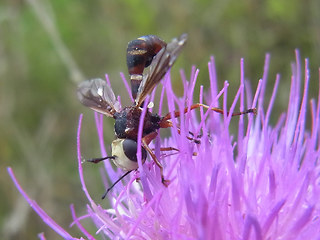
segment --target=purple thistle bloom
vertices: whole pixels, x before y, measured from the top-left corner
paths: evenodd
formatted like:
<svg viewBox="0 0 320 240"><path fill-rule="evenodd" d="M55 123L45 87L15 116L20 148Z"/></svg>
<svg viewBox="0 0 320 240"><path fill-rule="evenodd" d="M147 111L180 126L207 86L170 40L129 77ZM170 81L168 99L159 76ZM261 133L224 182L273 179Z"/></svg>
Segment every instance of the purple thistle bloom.
<svg viewBox="0 0 320 240"><path fill-rule="evenodd" d="M111 207L107 210L94 202L90 195L84 180L80 147L80 134L82 115L80 117L77 142L80 182L89 202L87 215L78 218L72 205L71 210L74 222L86 238L95 239L94 234L88 232L81 224L82 219L91 218L98 228L96 233L112 239L284 239L320 239L320 170L319 166L320 154L320 90L317 102L310 100L312 131L305 131L305 125L307 108L309 75L308 60L305 60L304 86L302 99L300 94L301 76L301 67L298 51L296 51L296 63L292 65L291 89L287 112L282 114L274 127L269 125L270 118L280 77L276 76L273 93L265 111L264 106L270 55L266 56L264 74L258 85L256 92L252 96L249 84L245 82L243 60L241 62L240 87L229 110L227 106L227 98L228 82L224 83L224 88L218 93L214 62L213 57L209 63L210 89L204 93L201 86L199 103L205 102L211 103L211 107L217 107L219 97L223 96L223 116L209 110L200 109L200 120L195 111L191 111L172 122L174 126L171 130L171 137L164 139L157 138L151 145L164 167L164 176L171 181L168 188L164 187L161 181L159 168L151 160L141 165L141 152L138 152L139 169L125 178L108 193L107 198ZM179 98L173 93L169 74L164 78L158 113L162 115L162 106L166 103L170 112L180 109L181 113L186 106L191 106L198 70L193 69L188 82L182 73L184 96ZM24 192L9 168L10 174L19 190L46 223L65 239L74 239L61 227L57 224L34 202ZM240 111L257 106L258 112L257 116L250 115L231 118L230 114L234 111L237 101L240 106ZM103 136L102 115L95 114L102 156L107 156ZM113 169L109 161L105 161L104 166L110 181L115 182L124 172L119 169ZM188 140L189 130L196 136L201 133L201 144ZM234 137L229 131L229 126L238 124L238 133ZM160 147L174 147L180 151L160 151ZM104 176L106 188L110 185ZM182 130L178 135L177 124ZM139 144L142 135L140 126Z"/></svg>

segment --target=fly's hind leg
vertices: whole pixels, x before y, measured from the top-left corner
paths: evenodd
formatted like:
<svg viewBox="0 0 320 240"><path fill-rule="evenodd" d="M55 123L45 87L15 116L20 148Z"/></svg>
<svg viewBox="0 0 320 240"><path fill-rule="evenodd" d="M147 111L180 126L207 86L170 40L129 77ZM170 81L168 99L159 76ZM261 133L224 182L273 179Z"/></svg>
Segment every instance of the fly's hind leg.
<svg viewBox="0 0 320 240"><path fill-rule="evenodd" d="M219 108L211 107L207 105L199 103L197 103L190 106L191 107L186 107L183 111L183 113L186 113L192 110L202 107L215 112L222 114L224 114L224 110L223 110ZM238 116L247 114L252 113L255 115L257 114L257 109L255 108L250 108L246 110L241 112L235 112L231 115L234 116ZM163 121L171 119L180 117L181 113L180 111L175 111L172 115L169 111L169 113L163 117ZM226 113L229 114L229 112Z"/></svg>
<svg viewBox="0 0 320 240"><path fill-rule="evenodd" d="M173 127L172 121L166 118L167 116L171 116L169 114L171 113L169 113L161 120L160 124L160 128L166 128ZM201 144L201 141L198 139L203 135L197 135L195 138L195 134L190 131L188 133L192 136L190 137L191 136L186 136L186 138L190 140L191 141L192 141L197 144ZM181 130L179 125L177 125L177 130L179 134L181 134ZM178 113L177 114L181 112L174 112L176 113L174 114Z"/></svg>

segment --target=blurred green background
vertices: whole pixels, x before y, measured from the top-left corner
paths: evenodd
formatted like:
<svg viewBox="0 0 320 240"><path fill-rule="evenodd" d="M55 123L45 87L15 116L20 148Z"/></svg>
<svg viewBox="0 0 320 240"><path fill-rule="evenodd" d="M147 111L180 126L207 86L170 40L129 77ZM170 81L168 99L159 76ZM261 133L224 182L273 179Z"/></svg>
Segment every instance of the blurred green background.
<svg viewBox="0 0 320 240"><path fill-rule="evenodd" d="M80 236L77 229L68 227L72 220L69 208L70 203L74 203L78 215L85 213L86 201L79 182L76 157L76 132L79 114L84 113L82 133L82 153L86 158L99 156L100 152L94 123L93 112L78 103L75 92L77 82L86 78L103 77L105 73L109 74L115 93L126 99L126 94L119 76L119 71L127 74L125 57L126 46L129 41L142 35L155 34L168 41L182 33L188 33L189 37L187 45L172 71L173 79L179 78L179 69L183 67L188 77L192 64L200 68L199 85L209 86L207 64L211 55L215 56L220 89L226 79L230 81L229 98L233 96L239 85L239 63L242 56L245 60L245 75L256 88L258 79L262 77L265 52L271 53L271 66L269 74L269 97L276 73L281 73L280 93L276 100L275 111L285 111L287 104L291 67L290 63L295 60L294 49L299 47L302 58L306 57L310 58L311 78L310 96L316 96L318 85L318 68L320 64L320 1L316 0L301 1L297 0L244 1L230 0L198 0L145 1L141 0L96 1L90 0L75 1L51 0L47 1L33 0L1 0L0 5L0 162L1 166L0 183L1 188L0 213L1 239L35 239L38 233L43 231L48 239L60 239L57 234L50 230L30 208L15 188L6 171L6 166L12 166L17 177L28 194L34 199L60 224L66 228L75 236ZM100 176L99 166L85 165L84 170L90 192L94 199L105 205L100 199L103 189ZM113 120L107 119L105 129L105 140L108 144L113 138ZM180 80L176 80L174 85L179 95ZM91 233L94 234L95 228L88 222Z"/></svg>

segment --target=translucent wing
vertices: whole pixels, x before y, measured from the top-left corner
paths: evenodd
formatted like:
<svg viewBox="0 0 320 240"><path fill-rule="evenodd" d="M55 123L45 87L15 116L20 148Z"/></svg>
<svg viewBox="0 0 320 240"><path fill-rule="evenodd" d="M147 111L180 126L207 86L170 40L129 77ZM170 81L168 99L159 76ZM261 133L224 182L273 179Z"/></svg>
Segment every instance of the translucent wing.
<svg viewBox="0 0 320 240"><path fill-rule="evenodd" d="M148 94L152 92L154 88L161 80L174 63L176 59L186 42L187 38L187 34L182 34L179 38L175 38L158 52L156 56L152 60L151 64L144 75L142 82L139 87L137 96L136 101L136 105L139 106L142 104Z"/></svg>
<svg viewBox="0 0 320 240"><path fill-rule="evenodd" d="M77 94L78 98L82 104L96 111L111 117L113 117L114 113L120 111L120 104L117 100L110 86L109 86L104 79L97 79L87 80L79 84Z"/></svg>

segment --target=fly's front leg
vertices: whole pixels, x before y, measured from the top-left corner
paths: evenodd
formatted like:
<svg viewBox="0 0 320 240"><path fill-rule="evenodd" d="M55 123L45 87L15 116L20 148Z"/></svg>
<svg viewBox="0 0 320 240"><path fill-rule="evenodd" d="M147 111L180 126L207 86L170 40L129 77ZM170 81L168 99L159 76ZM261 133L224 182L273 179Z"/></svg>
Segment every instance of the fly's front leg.
<svg viewBox="0 0 320 240"><path fill-rule="evenodd" d="M162 164L161 164L152 150L148 145L157 135L157 132L153 132L147 135L142 138L142 144L145 149L150 155L155 163L159 168L160 170L161 178L163 185L168 186L170 182L169 180L165 180L163 173L163 168Z"/></svg>

